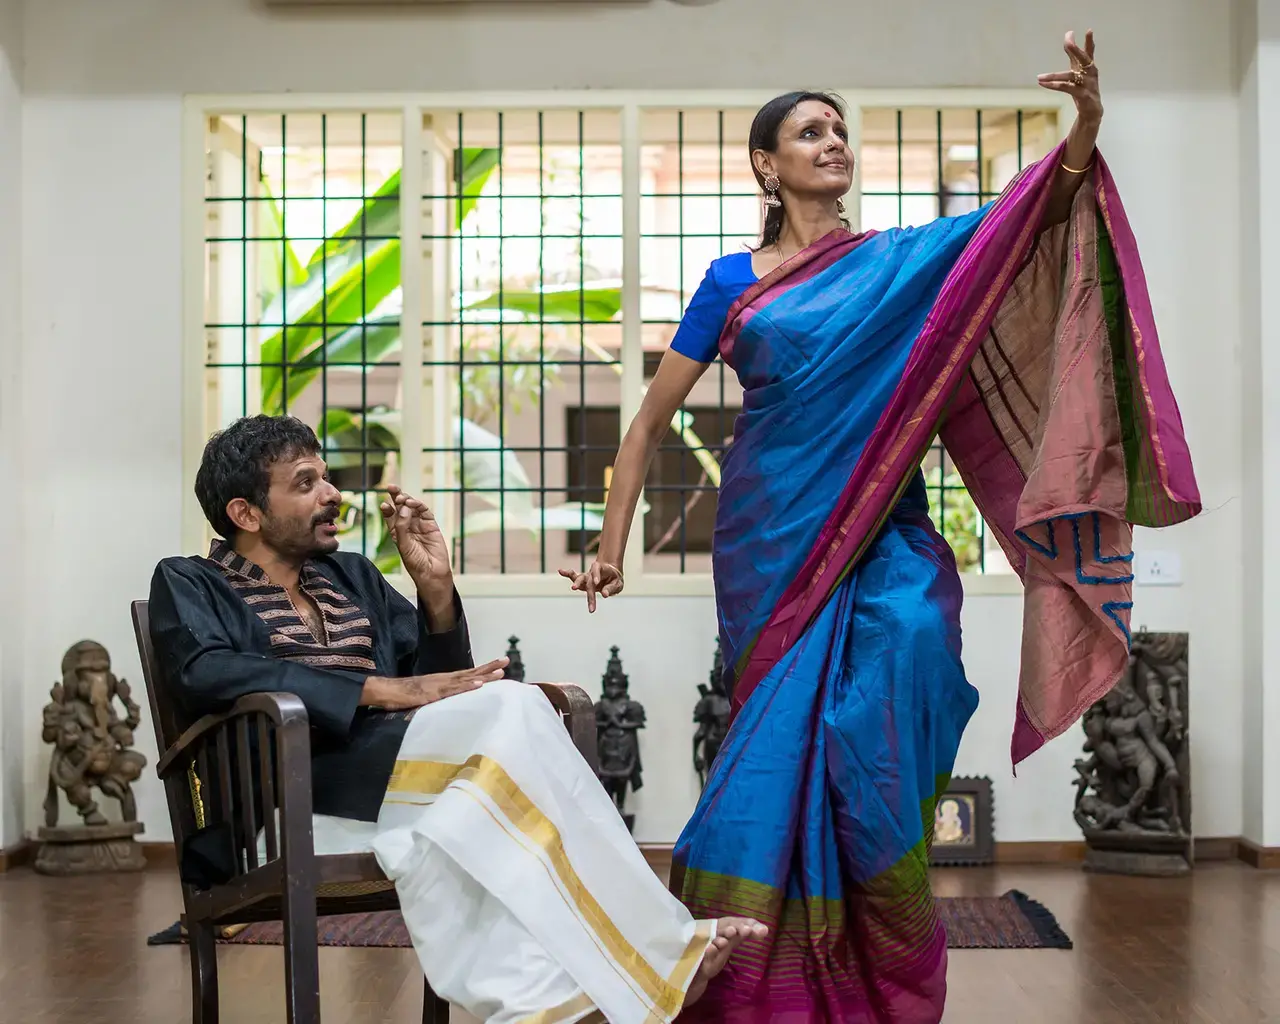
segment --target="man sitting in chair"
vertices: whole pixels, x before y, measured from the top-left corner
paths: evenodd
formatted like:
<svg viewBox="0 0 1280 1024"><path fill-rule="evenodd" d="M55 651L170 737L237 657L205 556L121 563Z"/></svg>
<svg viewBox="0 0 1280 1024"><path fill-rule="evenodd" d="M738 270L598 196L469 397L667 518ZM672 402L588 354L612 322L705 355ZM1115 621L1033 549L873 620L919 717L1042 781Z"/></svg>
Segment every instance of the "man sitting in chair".
<svg viewBox="0 0 1280 1024"><path fill-rule="evenodd" d="M742 940L765 935L764 926L744 918L696 923L653 874L542 690L502 679L504 658L475 667L445 540L429 508L393 487L381 509L417 595L417 608L389 585L369 559L336 550L340 492L328 481L317 435L295 418L256 416L239 420L207 442L194 489L218 536L207 558L166 558L155 571L150 596L151 633L165 681L190 717L227 710L238 697L260 691L289 692L304 702L312 729L312 781L318 853L372 851L397 889L405 920L425 973L439 995L485 1021L606 1019L617 1023L671 1019L698 997Z"/></svg>

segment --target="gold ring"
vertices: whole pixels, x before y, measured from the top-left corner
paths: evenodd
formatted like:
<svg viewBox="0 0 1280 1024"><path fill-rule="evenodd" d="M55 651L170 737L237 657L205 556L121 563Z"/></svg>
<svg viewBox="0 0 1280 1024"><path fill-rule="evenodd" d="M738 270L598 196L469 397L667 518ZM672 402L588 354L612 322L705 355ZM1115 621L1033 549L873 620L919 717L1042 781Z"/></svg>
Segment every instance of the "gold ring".
<svg viewBox="0 0 1280 1024"><path fill-rule="evenodd" d="M1073 68L1071 72L1073 85L1079 86L1083 84L1085 80L1085 77L1082 69L1077 68Z"/></svg>

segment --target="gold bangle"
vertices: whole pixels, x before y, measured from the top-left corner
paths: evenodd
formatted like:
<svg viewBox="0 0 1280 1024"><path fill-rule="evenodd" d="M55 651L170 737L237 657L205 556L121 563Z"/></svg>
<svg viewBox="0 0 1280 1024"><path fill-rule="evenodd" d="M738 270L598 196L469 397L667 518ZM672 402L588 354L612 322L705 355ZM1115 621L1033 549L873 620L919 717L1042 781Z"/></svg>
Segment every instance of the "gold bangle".
<svg viewBox="0 0 1280 1024"><path fill-rule="evenodd" d="M1084 169L1076 169L1068 166L1063 162L1059 162L1062 169L1072 174L1083 174L1088 172L1093 166L1093 162L1091 161Z"/></svg>

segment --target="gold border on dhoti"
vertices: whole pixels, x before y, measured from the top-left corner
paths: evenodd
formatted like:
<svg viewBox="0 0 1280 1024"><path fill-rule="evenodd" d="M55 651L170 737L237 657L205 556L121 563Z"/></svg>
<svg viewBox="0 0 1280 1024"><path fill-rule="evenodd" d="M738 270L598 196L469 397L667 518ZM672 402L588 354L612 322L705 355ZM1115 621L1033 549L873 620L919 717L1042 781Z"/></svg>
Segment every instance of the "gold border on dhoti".
<svg viewBox="0 0 1280 1024"><path fill-rule="evenodd" d="M698 922L693 936L668 978L663 978L620 932L572 866L557 827L536 805L499 763L484 755L474 755L462 764L417 760L397 760L387 789L389 793L417 793L436 797L453 784L463 780L486 796L508 820L513 828L542 851L581 920L604 942L608 955L643 992L661 1019L672 1019L682 1008L686 989L711 940L711 922ZM457 792L470 794L465 787L457 787ZM407 803L389 798L387 802Z"/></svg>

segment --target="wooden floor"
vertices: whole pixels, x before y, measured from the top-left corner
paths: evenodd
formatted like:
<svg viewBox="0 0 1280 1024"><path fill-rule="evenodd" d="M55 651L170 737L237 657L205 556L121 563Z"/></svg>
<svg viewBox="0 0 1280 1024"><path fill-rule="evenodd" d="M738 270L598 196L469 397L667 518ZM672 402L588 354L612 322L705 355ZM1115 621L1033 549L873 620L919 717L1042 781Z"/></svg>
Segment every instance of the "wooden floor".
<svg viewBox="0 0 1280 1024"><path fill-rule="evenodd" d="M1018 887L1051 909L1077 945L1073 951L958 951L951 955L946 1024L1250 1024L1280 1021L1280 873L1265 873L1234 863L1203 864L1188 880L1156 880L1087 876L1074 867L960 869L938 872L935 888L940 895L996 894ZM182 947L146 947L145 936L171 923L180 911L176 875L162 869L116 879L56 881L23 869L0 875L0 1020L26 1024L112 1024L189 1021L187 958ZM421 979L411 950L320 949L325 1024L419 1024ZM219 952L224 1023L263 1024L284 1021L279 948L227 947Z"/></svg>

